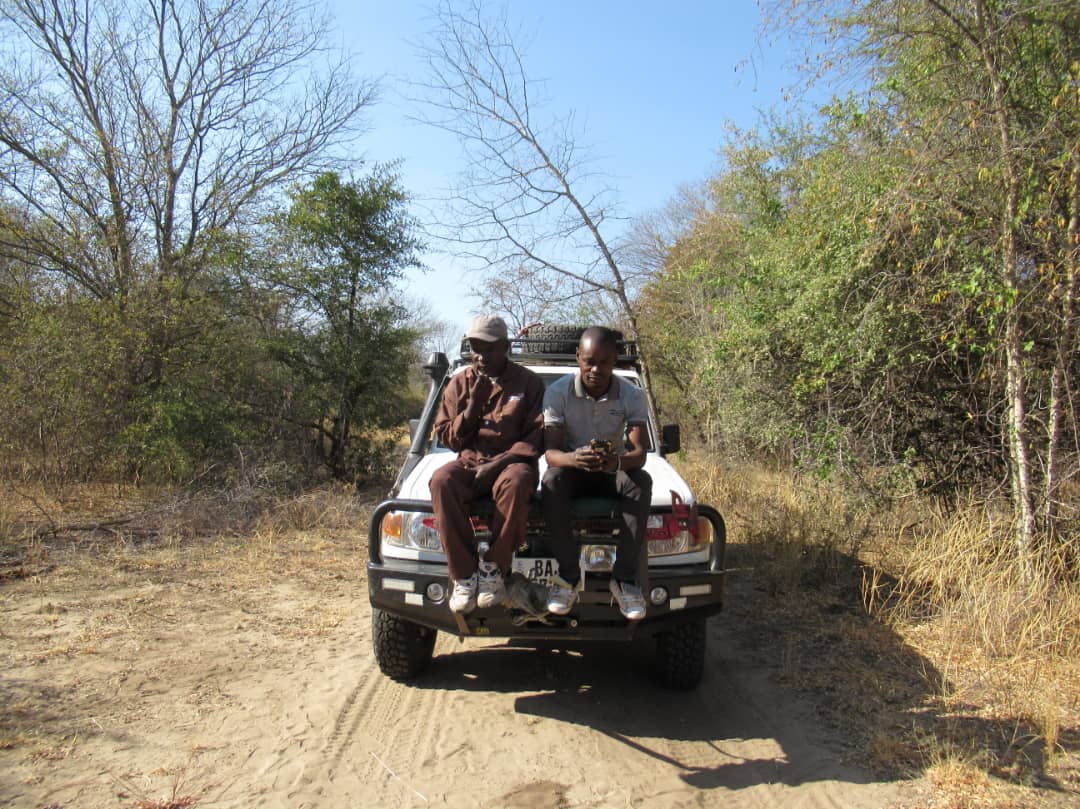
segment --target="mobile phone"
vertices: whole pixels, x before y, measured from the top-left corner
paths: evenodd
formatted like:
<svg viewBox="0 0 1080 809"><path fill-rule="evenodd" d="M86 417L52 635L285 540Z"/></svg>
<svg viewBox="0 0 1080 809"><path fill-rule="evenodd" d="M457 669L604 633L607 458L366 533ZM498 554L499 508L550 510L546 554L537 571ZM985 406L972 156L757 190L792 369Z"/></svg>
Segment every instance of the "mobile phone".
<svg viewBox="0 0 1080 809"><path fill-rule="evenodd" d="M613 451L612 442L608 440L602 440L593 438L590 441L589 447L595 452L603 454L609 454Z"/></svg>

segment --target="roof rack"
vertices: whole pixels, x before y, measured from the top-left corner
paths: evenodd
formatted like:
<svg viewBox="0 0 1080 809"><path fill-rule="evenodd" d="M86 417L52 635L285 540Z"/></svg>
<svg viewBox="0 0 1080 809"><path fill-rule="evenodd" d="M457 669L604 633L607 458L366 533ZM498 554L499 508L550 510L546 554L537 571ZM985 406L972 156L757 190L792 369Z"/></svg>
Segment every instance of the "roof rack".
<svg viewBox="0 0 1080 809"><path fill-rule="evenodd" d="M550 364L576 365L576 351L580 337L586 326L536 323L527 327L518 335L510 339L510 356L516 361ZM622 332L615 330L617 348L616 367L642 370L637 341L624 339ZM472 356L467 339L462 339L460 346L460 356L455 362L455 367L472 361Z"/></svg>
<svg viewBox="0 0 1080 809"><path fill-rule="evenodd" d="M549 340L516 338L510 341L510 358L516 362L526 361L531 363L557 365L577 365L577 359L575 351L551 350ZM617 368L641 370L640 358L636 340L621 340L617 342L618 350L615 363ZM472 354L466 341L463 341L459 357L454 362L455 367L472 362Z"/></svg>
<svg viewBox="0 0 1080 809"><path fill-rule="evenodd" d="M511 340L511 356L514 361L526 361L556 364L569 364L573 365L577 364L576 352L562 347L558 350L552 350L550 339L521 337ZM617 344L616 367L640 369L640 358L636 340L619 340Z"/></svg>

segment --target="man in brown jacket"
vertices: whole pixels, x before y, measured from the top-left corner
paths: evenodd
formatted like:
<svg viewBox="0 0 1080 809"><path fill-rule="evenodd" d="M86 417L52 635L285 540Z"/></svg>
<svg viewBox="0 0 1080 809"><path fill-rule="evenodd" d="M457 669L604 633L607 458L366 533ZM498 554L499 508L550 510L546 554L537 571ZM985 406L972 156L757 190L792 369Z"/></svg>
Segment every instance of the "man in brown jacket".
<svg viewBox="0 0 1080 809"><path fill-rule="evenodd" d="M524 541L529 501L539 482L537 465L543 442L543 383L535 373L509 360L509 342L506 323L497 316L485 315L473 319L466 335L475 360L471 366L451 377L444 392L434 427L441 442L459 454L457 458L438 469L430 480L433 507L453 583L449 605L452 612L467 613L476 607L487 608L501 603L505 596L504 576L509 572L513 551ZM495 503L489 548L481 560L469 517L470 502L490 494Z"/></svg>

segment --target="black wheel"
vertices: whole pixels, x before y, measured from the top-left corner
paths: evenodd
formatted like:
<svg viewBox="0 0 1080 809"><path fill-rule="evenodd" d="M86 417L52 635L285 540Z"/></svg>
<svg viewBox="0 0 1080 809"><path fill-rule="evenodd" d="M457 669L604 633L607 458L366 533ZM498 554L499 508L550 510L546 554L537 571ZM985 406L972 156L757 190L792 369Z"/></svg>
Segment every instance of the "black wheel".
<svg viewBox="0 0 1080 809"><path fill-rule="evenodd" d="M387 676L396 680L410 679L420 674L430 663L438 631L398 617L377 608L372 613L372 638L375 657L380 670Z"/></svg>
<svg viewBox="0 0 1080 809"><path fill-rule="evenodd" d="M689 690L697 687L703 677L706 657L706 620L699 620L682 624L656 635L656 645L653 669L656 680L670 689Z"/></svg>
<svg viewBox="0 0 1080 809"><path fill-rule="evenodd" d="M586 327L560 324L545 324L530 328L527 336L528 352L546 354L575 354L580 338ZM616 340L623 341L623 335L620 331L615 331Z"/></svg>

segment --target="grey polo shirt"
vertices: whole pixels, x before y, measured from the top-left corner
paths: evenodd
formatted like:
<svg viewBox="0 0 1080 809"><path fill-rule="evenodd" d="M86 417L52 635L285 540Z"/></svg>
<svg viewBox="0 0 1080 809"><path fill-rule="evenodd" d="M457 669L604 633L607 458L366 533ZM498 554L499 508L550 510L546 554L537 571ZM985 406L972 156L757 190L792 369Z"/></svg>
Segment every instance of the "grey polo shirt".
<svg viewBox="0 0 1080 809"><path fill-rule="evenodd" d="M557 380L546 389L543 405L545 425L562 427L565 431L565 452L588 444L593 439L610 440L620 455L625 452L625 438L628 427L635 425L648 425L648 406L644 391L613 374L609 391L598 399L593 399L583 387L580 372Z"/></svg>

